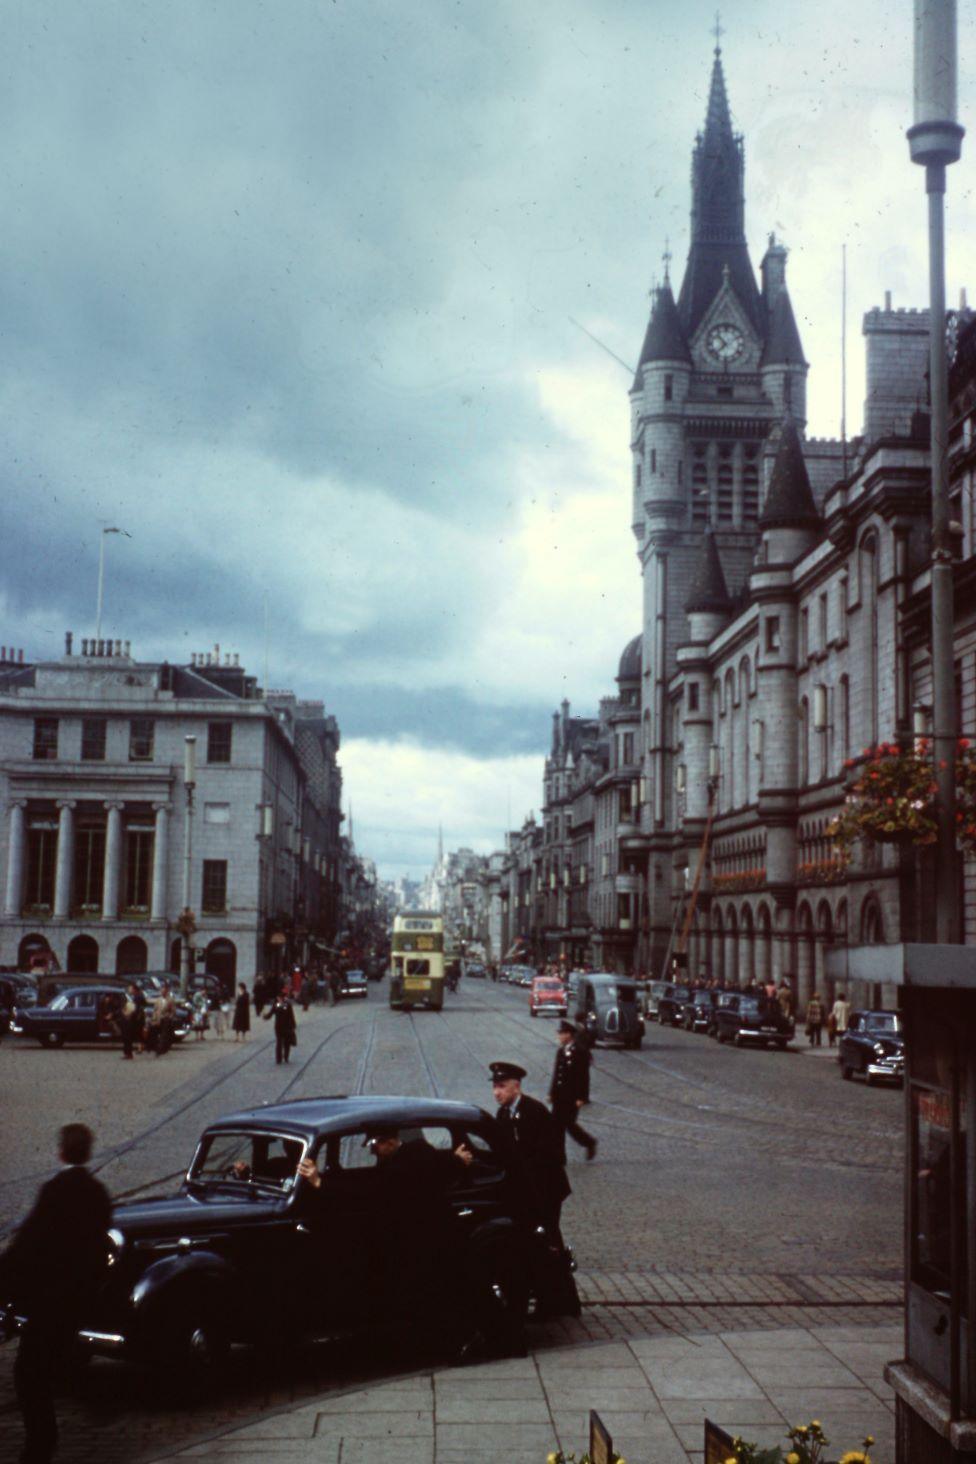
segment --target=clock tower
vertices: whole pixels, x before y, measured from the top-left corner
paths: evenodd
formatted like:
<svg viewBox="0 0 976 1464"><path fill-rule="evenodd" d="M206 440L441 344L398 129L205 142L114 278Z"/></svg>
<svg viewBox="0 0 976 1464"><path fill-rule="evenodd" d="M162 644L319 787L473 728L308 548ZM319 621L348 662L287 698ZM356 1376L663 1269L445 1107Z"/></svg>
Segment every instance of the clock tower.
<svg viewBox="0 0 976 1464"><path fill-rule="evenodd" d="M682 284L675 300L666 264L664 284L656 289L631 394L631 442L633 457L633 524L642 570L644 601L642 724L646 799L641 832L649 855L649 957L656 972L668 942L672 912L670 878L673 720L668 691L677 648L693 638L686 607L693 592L705 545L724 577L730 607L745 585L758 545L762 500L784 415L803 432L807 367L786 284L786 250L771 234L757 280L745 240L744 141L733 129L719 45L715 45L706 119L693 147L690 243Z"/></svg>

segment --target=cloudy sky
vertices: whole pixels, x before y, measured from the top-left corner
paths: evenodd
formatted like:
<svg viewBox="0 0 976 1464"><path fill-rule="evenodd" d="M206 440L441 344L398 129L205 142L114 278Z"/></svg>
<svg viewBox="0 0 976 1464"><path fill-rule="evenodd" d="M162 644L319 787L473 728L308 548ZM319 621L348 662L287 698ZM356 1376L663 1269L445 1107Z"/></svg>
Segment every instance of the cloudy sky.
<svg viewBox="0 0 976 1464"><path fill-rule="evenodd" d="M629 526L628 375L570 320L634 363L667 236L679 278L687 245L690 146L705 114L714 5L689 0L261 0L6 0L0 78L0 313L2 636L32 657L59 655L64 629L93 633L99 528L120 523L133 537L109 539L104 632L130 638L139 656L177 658L220 642L263 678L267 599L270 683L324 698L343 728L343 762L358 844L390 877L429 866L442 822L447 846L497 847L504 827L536 807L552 708L565 696L583 713L609 691L621 647L639 629L640 583ZM847 241L851 303L850 428L860 425L860 315L891 288L897 305L925 303L923 176L909 164L911 0L822 0L816 8L740 0L725 13L724 60L735 124L747 135L747 224L756 262L770 228L789 244L791 292L811 365L811 432L835 436L839 425L840 249ZM950 178L949 293L976 283L973 145ZM976 21L963 15L961 121L973 118Z"/></svg>

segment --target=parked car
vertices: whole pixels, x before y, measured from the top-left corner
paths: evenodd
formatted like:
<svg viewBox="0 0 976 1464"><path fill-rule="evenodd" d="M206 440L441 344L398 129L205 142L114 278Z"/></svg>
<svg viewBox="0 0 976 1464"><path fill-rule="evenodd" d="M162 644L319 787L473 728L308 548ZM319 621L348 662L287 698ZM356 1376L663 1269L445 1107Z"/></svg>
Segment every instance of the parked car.
<svg viewBox="0 0 976 1464"><path fill-rule="evenodd" d="M368 981L365 971L353 968L342 975L340 985L340 996L354 996L368 998Z"/></svg>
<svg viewBox="0 0 976 1464"><path fill-rule="evenodd" d="M554 1253L532 1223L524 1176L508 1167L496 1120L474 1105L417 1098L352 1097L301 1100L230 1114L204 1130L177 1195L115 1206L109 1238L111 1262L106 1280L81 1321L79 1341L88 1351L135 1362L191 1389L214 1379L231 1343L307 1340L391 1322L407 1323L412 1338L421 1318L417 1300L394 1283L406 1260L383 1182L366 1141L378 1123L395 1129L401 1141L450 1151L465 1141L476 1157L446 1196L456 1244L459 1283L448 1290L459 1323L509 1335L533 1302L545 1316L580 1315L570 1252ZM317 1163L328 1204L316 1204L296 1170L306 1156Z"/></svg>
<svg viewBox="0 0 976 1464"><path fill-rule="evenodd" d="M717 1038L718 1034L718 1012L727 1007L738 993L721 989L713 991L714 998L710 1023L708 1030L708 1037Z"/></svg>
<svg viewBox="0 0 976 1464"><path fill-rule="evenodd" d="M792 1017L784 1016L777 1001L751 993L732 993L726 1003L716 1009L715 1019L717 1040L722 1043L731 1041L740 1046L752 1042L784 1049L795 1034L795 1024Z"/></svg>
<svg viewBox="0 0 976 1464"><path fill-rule="evenodd" d="M697 989L691 992L689 999L682 1007L682 1025L688 1030L694 1032L708 1032L712 1024L716 992L711 989Z"/></svg>
<svg viewBox="0 0 976 1464"><path fill-rule="evenodd" d="M661 980L653 980L647 983L645 998L645 1015L650 1020L659 1020L659 1004L660 998L668 988L669 983Z"/></svg>
<svg viewBox="0 0 976 1464"><path fill-rule="evenodd" d="M16 1025L20 1034L47 1047L61 1047L67 1042L107 1043L121 1040L121 1025L119 1020L125 989L118 983L112 984L91 984L62 991L48 1005L17 1009ZM174 1040L182 1040L190 1029L190 1016L187 1006L177 1002L177 1015L172 1035Z"/></svg>
<svg viewBox="0 0 976 1464"><path fill-rule="evenodd" d="M565 1017L568 1011L567 989L558 977L536 976L531 985L529 999L529 1009L531 1017L536 1018L540 1012Z"/></svg>
<svg viewBox="0 0 976 1464"><path fill-rule="evenodd" d="M687 986L668 983L658 999L658 1020L661 1026L668 1025L676 1026L681 1025L685 1003L691 998L691 989Z"/></svg>
<svg viewBox="0 0 976 1464"><path fill-rule="evenodd" d="M476 961L470 961L465 964L464 973L467 977L478 979L485 979L487 975L486 969L483 963Z"/></svg>
<svg viewBox="0 0 976 1464"><path fill-rule="evenodd" d="M904 1031L900 1014L893 1010L858 1010L851 1013L848 1029L839 1040L838 1061L842 1078L849 1080L856 1074L863 1076L869 1085L877 1081L903 1082L905 1059Z"/></svg>
<svg viewBox="0 0 976 1464"><path fill-rule="evenodd" d="M590 1045L594 1047L599 1040L619 1042L625 1046L639 1048L644 1038L644 1021L640 1006L640 989L637 981L609 973L597 973L584 976L579 985L576 1019L583 1025Z"/></svg>

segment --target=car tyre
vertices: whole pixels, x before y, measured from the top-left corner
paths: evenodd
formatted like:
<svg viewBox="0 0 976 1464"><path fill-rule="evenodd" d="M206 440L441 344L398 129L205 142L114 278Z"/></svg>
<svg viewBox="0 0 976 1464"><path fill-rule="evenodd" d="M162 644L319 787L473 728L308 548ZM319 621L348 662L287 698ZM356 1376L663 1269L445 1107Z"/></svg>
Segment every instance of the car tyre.
<svg viewBox="0 0 976 1464"><path fill-rule="evenodd" d="M538 1013L536 1009L530 1007L530 1016L537 1019Z"/></svg>
<svg viewBox="0 0 976 1464"><path fill-rule="evenodd" d="M785 1051L787 1047L787 1039L777 1039L774 1044L778 1051Z"/></svg>
<svg viewBox="0 0 976 1464"><path fill-rule="evenodd" d="M216 1307L188 1299L184 1307L174 1313L163 1331L161 1360L173 1391L181 1399L191 1401L209 1396L218 1386L225 1372L230 1350L229 1336Z"/></svg>
<svg viewBox="0 0 976 1464"><path fill-rule="evenodd" d="M850 1065L842 1061L840 1063L840 1074L843 1081L851 1081L853 1077L853 1070Z"/></svg>
<svg viewBox="0 0 976 1464"><path fill-rule="evenodd" d="M734 1043L736 1047L741 1048L744 1046L744 1039L741 1034L742 1033L736 1032L734 1039Z"/></svg>
<svg viewBox="0 0 976 1464"><path fill-rule="evenodd" d="M43 1035L40 1041L42 1046L49 1048L61 1048L64 1044L64 1039L63 1035L59 1033L50 1032Z"/></svg>

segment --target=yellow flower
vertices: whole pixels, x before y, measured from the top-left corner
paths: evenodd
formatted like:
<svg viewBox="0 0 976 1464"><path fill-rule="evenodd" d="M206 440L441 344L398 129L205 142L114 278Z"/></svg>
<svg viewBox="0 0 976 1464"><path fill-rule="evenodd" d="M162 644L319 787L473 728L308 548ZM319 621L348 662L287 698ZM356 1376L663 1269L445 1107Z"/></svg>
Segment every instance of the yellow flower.
<svg viewBox="0 0 976 1464"><path fill-rule="evenodd" d="M791 1451L786 1457L785 1464L801 1464L800 1457L795 1451Z"/></svg>
<svg viewBox="0 0 976 1464"><path fill-rule="evenodd" d="M559 1453L555 1451L550 1451L547 1456L546 1464L560 1464L560 1457Z"/></svg>
<svg viewBox="0 0 976 1464"><path fill-rule="evenodd" d="M839 1464L870 1464L867 1454L859 1450L855 1450L844 1454L840 1459Z"/></svg>

